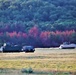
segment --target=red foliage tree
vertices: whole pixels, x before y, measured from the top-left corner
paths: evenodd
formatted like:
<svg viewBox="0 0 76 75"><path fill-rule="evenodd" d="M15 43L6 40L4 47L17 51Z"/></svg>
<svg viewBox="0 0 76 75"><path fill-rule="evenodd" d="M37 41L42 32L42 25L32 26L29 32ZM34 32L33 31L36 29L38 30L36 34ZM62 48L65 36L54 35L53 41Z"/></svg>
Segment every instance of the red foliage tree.
<svg viewBox="0 0 76 75"><path fill-rule="evenodd" d="M40 37L41 41L44 47L45 46L49 46L50 44L50 32L48 31L44 31L46 32L41 32Z"/></svg>
<svg viewBox="0 0 76 75"><path fill-rule="evenodd" d="M22 33L22 37L27 38L28 37L26 33Z"/></svg>
<svg viewBox="0 0 76 75"><path fill-rule="evenodd" d="M28 33L29 33L29 36L34 37L36 37L34 38L38 37L39 33L39 30L37 26L34 26L34 27L30 29Z"/></svg>
<svg viewBox="0 0 76 75"><path fill-rule="evenodd" d="M11 32L7 34L11 37L17 36L17 32L13 31L15 32Z"/></svg>

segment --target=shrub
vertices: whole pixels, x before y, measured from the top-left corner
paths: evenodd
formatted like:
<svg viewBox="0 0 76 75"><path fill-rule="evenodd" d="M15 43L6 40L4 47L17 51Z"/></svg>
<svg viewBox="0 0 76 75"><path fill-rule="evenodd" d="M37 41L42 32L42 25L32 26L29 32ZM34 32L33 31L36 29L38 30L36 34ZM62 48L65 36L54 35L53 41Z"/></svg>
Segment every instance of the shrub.
<svg viewBox="0 0 76 75"><path fill-rule="evenodd" d="M31 68L24 68L20 71L23 73L33 73L33 69Z"/></svg>

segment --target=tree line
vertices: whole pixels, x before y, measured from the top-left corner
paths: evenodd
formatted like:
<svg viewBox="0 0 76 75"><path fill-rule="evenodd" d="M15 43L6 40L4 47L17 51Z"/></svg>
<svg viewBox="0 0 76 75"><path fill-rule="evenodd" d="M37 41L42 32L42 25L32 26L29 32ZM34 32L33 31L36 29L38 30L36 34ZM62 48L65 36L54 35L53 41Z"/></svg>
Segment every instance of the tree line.
<svg viewBox="0 0 76 75"><path fill-rule="evenodd" d="M0 33L0 42L1 44L5 42L8 42L12 44L13 42L13 44L26 45L31 45L35 47L57 47L64 42L76 43L76 32L74 30L68 31L54 31L56 32L50 31L40 31L40 29L36 26L32 27L31 29L29 29L27 33L21 32L15 32L17 31L11 32L3 32L5 33L1 32Z"/></svg>

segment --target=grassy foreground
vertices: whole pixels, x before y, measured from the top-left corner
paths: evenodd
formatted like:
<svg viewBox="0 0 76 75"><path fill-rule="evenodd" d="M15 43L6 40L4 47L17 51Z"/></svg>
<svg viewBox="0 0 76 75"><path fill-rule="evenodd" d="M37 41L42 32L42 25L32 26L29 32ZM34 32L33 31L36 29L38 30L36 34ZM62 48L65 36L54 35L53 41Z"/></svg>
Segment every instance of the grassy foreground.
<svg viewBox="0 0 76 75"><path fill-rule="evenodd" d="M72 50L71 48L71 50L67 50L53 49L36 49L35 53L23 53L25 52L21 53L0 53L0 71L1 71L0 73L3 75L3 73L6 73L9 74L6 72L16 73L14 72L18 73L16 75L19 73L19 75L21 75L20 73L23 68L32 68L35 74L34 75L36 74L37 75L36 72L39 73L39 72L42 73L42 72L46 74L42 74L45 75L49 75L47 74L45 73L55 72L69 72L69 74L68 73L62 74L56 74L58 75L75 75L76 73L76 49ZM53 74L48 74L51 75ZM12 72L11 71L12 69ZM71 73L73 74L70 74Z"/></svg>

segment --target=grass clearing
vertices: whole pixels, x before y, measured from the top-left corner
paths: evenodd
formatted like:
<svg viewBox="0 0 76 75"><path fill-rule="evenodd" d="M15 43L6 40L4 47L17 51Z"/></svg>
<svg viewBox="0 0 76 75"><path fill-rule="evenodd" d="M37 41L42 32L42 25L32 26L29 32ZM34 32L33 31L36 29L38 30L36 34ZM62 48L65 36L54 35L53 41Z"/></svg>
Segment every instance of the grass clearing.
<svg viewBox="0 0 76 75"><path fill-rule="evenodd" d="M61 74L63 75L68 75L68 74L69 73L64 73L66 72L73 72L71 73L73 74L69 74L69 75L73 75L74 72L75 74L76 72L76 49L70 50L66 49L68 50L53 49L49 49L49 48L47 49L36 49L35 53L23 53L25 52L21 53L0 53L0 69L9 69L12 71L12 70L14 71L18 71L16 72L17 74L22 72L19 71L24 68L28 68L31 67L34 71L35 74L40 72L40 73L43 73L41 74L46 75L47 72L49 75L53 75L49 73L53 71L58 73L58 72L60 73L61 72L66 74ZM3 72L0 74L0 75L4 73ZM9 72L7 70L5 71ZM60 74L56 74L59 75L60 75ZM10 72L12 73L14 72ZM19 75L21 75L20 73ZM39 72L38 72L37 71L39 71Z"/></svg>

